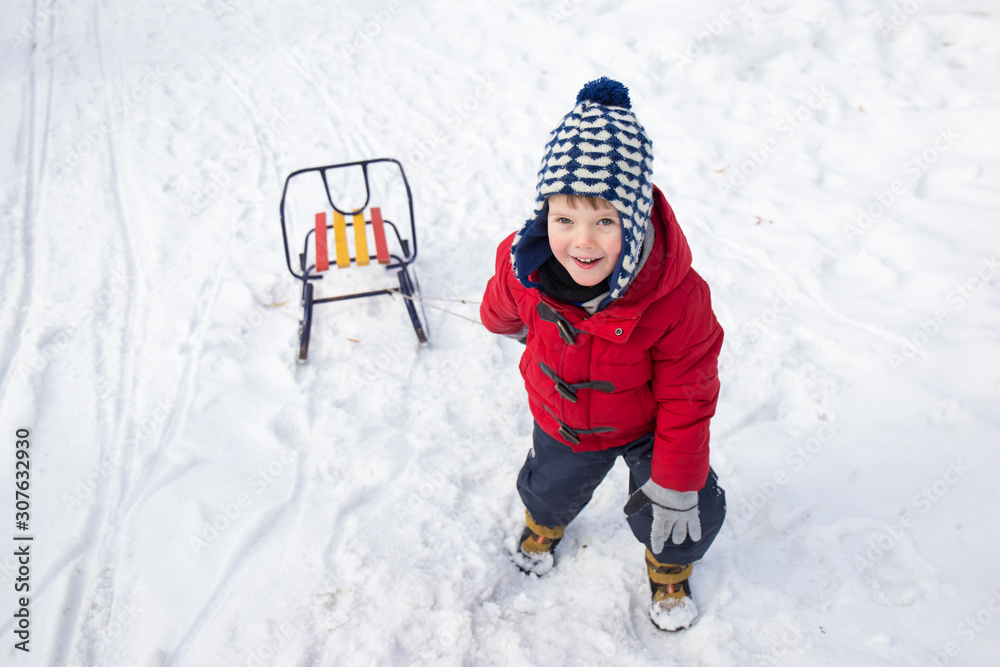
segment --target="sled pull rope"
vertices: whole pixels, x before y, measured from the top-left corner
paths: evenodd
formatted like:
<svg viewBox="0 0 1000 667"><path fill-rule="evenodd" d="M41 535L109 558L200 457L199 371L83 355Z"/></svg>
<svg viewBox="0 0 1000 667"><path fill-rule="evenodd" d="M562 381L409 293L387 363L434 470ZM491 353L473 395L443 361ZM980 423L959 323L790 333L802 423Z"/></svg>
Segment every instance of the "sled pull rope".
<svg viewBox="0 0 1000 667"><path fill-rule="evenodd" d="M389 291L397 293L405 298L433 309L441 311L480 325L480 321L475 319L446 309L427 302L427 300L431 300L455 302L459 302L465 304L478 304L482 302L460 299L452 299L437 297L424 297L423 299L402 293L397 287Z"/></svg>

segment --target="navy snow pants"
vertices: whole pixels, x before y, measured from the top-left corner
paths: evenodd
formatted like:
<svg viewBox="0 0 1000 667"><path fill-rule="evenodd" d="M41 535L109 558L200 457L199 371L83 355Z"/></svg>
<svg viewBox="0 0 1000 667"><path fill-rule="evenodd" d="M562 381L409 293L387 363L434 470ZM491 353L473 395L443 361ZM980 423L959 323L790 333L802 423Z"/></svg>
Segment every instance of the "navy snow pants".
<svg viewBox="0 0 1000 667"><path fill-rule="evenodd" d="M650 479L654 435L651 433L623 446L602 451L578 452L548 435L535 423L533 435L533 446L518 476L517 487L523 502L533 519L544 526L555 527L568 525L588 503L597 487L612 468L617 458L621 455L630 470L629 496ZM717 474L710 469L706 484L699 492L699 512L702 529L702 538L695 543L689 535L681 545L675 545L669 538L660 553L653 552L659 563L686 565L702 558L721 529L726 513L725 493L717 484ZM627 520L636 538L650 550L650 536L652 521L652 506L648 505Z"/></svg>

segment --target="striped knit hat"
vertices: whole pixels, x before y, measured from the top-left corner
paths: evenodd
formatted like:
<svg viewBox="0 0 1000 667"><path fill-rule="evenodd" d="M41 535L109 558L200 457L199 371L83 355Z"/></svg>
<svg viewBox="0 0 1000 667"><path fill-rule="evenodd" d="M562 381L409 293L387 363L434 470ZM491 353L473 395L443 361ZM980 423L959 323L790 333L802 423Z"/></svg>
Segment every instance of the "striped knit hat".
<svg viewBox="0 0 1000 667"><path fill-rule="evenodd" d="M652 144L631 109L628 89L620 83L605 76L586 84L578 93L576 105L551 133L539 170L534 215L515 236L512 253L515 275L528 287L541 287L527 277L551 256L547 236L547 197L556 194L595 196L607 199L617 210L622 222L623 248L618 264L610 278L610 295L600 304L601 308L622 295L637 273L652 206Z"/></svg>

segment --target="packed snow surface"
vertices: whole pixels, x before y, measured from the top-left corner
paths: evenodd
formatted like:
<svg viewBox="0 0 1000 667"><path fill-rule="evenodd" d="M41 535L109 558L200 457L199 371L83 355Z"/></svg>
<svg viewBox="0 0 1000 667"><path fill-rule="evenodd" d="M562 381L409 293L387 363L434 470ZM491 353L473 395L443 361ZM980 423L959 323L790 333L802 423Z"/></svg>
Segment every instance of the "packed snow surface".
<svg viewBox="0 0 1000 667"><path fill-rule="evenodd" d="M1000 211L1000 4L994 0L843 0L407 2L13 0L1 4L0 255L0 518L0 660L13 665L206 666L253 665L995 665L1000 655L1000 538L997 531ZM542 146L585 82L604 74L623 81L655 147L654 179L676 210L726 333L711 458L729 498L729 522L691 579L701 618L684 633L662 633L650 624L643 551L624 522L627 470L617 466L559 545L556 567L543 578L523 576L509 561L524 515L513 484L530 442L531 419L516 364L522 347L474 323L497 245L530 211ZM420 252L414 265L424 297L448 298L425 309L431 344L419 348L402 299L386 296L317 306L308 364L298 365L299 284L287 270L278 212L285 177L296 169L376 157L399 158L412 188ZM317 296L395 284L383 269L331 270ZM301 186L295 207L307 230L316 192ZM28 451L29 476L15 477L18 451ZM28 479L28 502L15 496L15 482ZM344 198L358 197L357 179L346 178ZM300 224L291 250L294 263L304 241ZM30 517L17 529L17 501Z"/></svg>

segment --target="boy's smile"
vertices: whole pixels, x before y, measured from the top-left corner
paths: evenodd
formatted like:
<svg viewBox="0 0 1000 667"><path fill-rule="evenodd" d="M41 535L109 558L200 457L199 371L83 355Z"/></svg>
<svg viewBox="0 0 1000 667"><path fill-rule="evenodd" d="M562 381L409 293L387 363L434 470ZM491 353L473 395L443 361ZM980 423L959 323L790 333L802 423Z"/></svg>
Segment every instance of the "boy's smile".
<svg viewBox="0 0 1000 667"><path fill-rule="evenodd" d="M605 199L593 198L598 208L593 208L590 204L572 202L567 195L553 195L548 198L548 214L547 225L549 244L555 258L569 273L572 279L581 286L594 286L605 280L615 270L622 248L622 233L619 212Z"/></svg>

